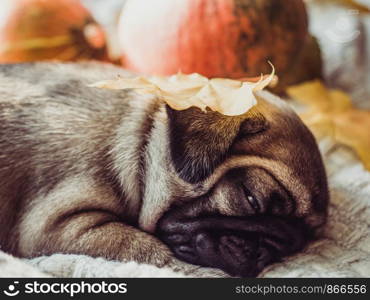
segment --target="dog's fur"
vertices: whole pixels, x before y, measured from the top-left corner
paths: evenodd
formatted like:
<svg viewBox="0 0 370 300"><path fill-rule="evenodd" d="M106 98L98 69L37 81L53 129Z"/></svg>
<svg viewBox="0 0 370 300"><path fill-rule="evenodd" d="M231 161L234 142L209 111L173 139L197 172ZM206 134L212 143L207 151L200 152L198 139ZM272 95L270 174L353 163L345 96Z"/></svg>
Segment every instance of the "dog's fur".
<svg viewBox="0 0 370 300"><path fill-rule="evenodd" d="M150 96L140 96L129 90L116 91L87 87L98 80L114 78L117 74L126 75L124 70L109 65L36 63L0 66L0 246L6 251L22 257L31 257L59 252L83 254L121 260L132 260L161 266L181 263L173 258L173 253L183 261L206 266L220 268L234 275L255 276L266 265L302 248L315 230L325 223L328 195L325 171L316 143L310 132L288 106L276 97L267 92L258 92L258 105L245 115L237 117L227 117L215 112L201 112L197 107L181 112L172 110L160 100Z"/></svg>

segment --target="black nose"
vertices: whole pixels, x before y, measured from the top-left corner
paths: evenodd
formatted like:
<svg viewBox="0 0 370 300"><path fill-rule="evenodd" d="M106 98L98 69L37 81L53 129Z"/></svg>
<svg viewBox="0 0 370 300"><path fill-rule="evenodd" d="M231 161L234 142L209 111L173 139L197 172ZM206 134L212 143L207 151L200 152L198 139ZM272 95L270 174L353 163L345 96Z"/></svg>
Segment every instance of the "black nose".
<svg viewBox="0 0 370 300"><path fill-rule="evenodd" d="M251 277L258 275L266 266L302 249L308 239L303 223L298 220L284 220L280 218L268 216L256 216L245 218L240 218L220 216L189 218L181 217L178 213L173 214L169 213L162 218L158 224L157 236L169 246L177 257L186 262L203 266L219 268L234 276Z"/></svg>
<svg viewBox="0 0 370 300"><path fill-rule="evenodd" d="M218 236L216 235L213 236L207 233L204 232L196 234L195 238L195 247L196 252L201 259L201 264L207 266L220 268L234 276L255 276L259 273L257 262L258 242L256 239L246 238L230 233L229 234L225 233Z"/></svg>

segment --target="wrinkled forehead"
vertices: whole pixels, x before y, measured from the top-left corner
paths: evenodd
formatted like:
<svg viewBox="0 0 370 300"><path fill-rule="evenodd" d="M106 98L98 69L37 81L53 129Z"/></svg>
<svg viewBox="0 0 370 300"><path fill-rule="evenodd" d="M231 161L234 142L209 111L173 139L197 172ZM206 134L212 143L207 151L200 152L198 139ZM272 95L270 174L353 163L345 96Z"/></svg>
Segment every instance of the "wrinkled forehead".
<svg viewBox="0 0 370 300"><path fill-rule="evenodd" d="M152 184L147 184L146 191L146 200L141 211L140 226L149 231L154 229L156 223L162 212L169 208L171 204L189 201L204 196L232 169L249 168L262 168L274 176L296 199L300 199L300 215L307 215L308 211L321 203L325 205L327 196L326 175L316 143L312 135L299 118L286 103L268 92L260 92L256 95L258 99L258 105L253 108L254 112L247 116L235 118L221 116L211 112L204 113L196 109L191 109L179 112L166 107L168 118L168 157L165 156L167 168L162 174L162 179L172 187L164 190L158 183L158 170L157 166L147 170L147 174L152 173L157 175L146 177L154 180ZM321 192L325 201L321 201L319 196L312 201L316 194ZM253 117L258 118L257 122L250 122ZM247 130L243 131L244 124L247 124ZM261 116L266 122L260 121Z"/></svg>
<svg viewBox="0 0 370 300"><path fill-rule="evenodd" d="M286 165L292 177L299 178L309 191L312 197L316 197L319 192L326 193L326 177L325 170L319 149L315 139L311 132L288 104L279 98L267 92L263 91L258 93L258 104L255 109L266 119L267 127L266 131L260 136L253 137L238 141L234 146L238 151L243 151L247 155L256 155L268 159L272 162L276 163L277 167L275 168L274 173L280 173L284 176L283 168L277 165Z"/></svg>
<svg viewBox="0 0 370 300"><path fill-rule="evenodd" d="M302 159L312 160L320 157L316 141L311 132L304 124L300 118L287 103L276 96L264 91L258 93L258 104L254 109L266 119L267 128L263 136L264 144L268 147L258 147L259 152L266 150L270 150L265 154L272 156L276 155L278 159L284 160L288 159L290 166L295 160ZM253 139L249 139L248 143L253 145ZM288 156L284 158L284 152ZM259 140L261 143L262 139Z"/></svg>

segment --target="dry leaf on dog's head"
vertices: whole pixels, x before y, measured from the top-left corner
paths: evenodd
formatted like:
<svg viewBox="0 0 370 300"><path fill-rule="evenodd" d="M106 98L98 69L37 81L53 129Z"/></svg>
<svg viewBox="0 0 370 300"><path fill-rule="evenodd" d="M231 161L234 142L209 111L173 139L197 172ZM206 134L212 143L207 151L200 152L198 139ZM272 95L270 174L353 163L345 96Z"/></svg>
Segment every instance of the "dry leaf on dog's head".
<svg viewBox="0 0 370 300"><path fill-rule="evenodd" d="M205 111L207 107L224 115L231 116L243 115L257 103L254 93L263 89L275 81L274 68L273 71L269 76L262 76L258 82L251 82L226 79L209 79L199 74L194 73L189 75L179 74L168 77L151 77L121 78L99 82L90 86L94 87L112 89L135 89L136 92L144 94L152 94L157 96L164 100L170 107L176 110L184 110L193 107L197 107Z"/></svg>

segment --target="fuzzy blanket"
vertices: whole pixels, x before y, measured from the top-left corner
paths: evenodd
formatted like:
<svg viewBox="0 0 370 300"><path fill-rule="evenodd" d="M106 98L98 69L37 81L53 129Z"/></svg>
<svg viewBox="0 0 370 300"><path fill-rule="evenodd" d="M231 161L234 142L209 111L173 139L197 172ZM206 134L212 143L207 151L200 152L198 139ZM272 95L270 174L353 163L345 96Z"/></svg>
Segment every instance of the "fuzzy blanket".
<svg viewBox="0 0 370 300"><path fill-rule="evenodd" d="M330 183L331 199L329 221L322 234L322 238L308 246L303 252L287 259L283 262L271 266L262 273L261 277L370 277L370 173L366 171L349 150L334 145L328 141L322 141L320 146L324 155ZM49 257L42 257L31 260L20 260L0 252L0 277L35 277L46 276L69 277L181 277L192 276L192 274L181 274L165 268L160 269L152 266L138 264L134 262L125 263L110 261L100 258L93 258L85 256L56 254Z"/></svg>

